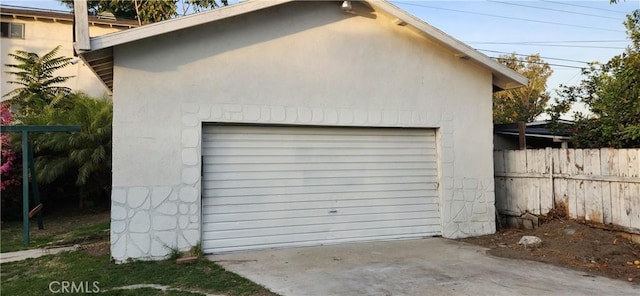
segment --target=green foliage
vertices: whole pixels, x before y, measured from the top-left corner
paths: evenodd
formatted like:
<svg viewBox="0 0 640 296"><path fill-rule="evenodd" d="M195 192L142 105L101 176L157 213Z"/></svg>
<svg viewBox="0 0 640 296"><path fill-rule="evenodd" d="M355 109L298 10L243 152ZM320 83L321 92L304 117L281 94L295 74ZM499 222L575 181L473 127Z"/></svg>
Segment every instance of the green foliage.
<svg viewBox="0 0 640 296"><path fill-rule="evenodd" d="M174 261L182 257L182 253L178 247L177 246L173 246L165 245L164 247L169 251L166 257L167 260Z"/></svg>
<svg viewBox="0 0 640 296"><path fill-rule="evenodd" d="M198 241L198 243L190 248L189 255L194 257L198 257L199 258L203 256L202 246L201 241Z"/></svg>
<svg viewBox="0 0 640 296"><path fill-rule="evenodd" d="M198 12L204 9L211 9L229 5L228 0L221 0L219 4L217 0L179 0L182 2L183 10L183 14L187 14L186 13L191 6L195 12Z"/></svg>
<svg viewBox="0 0 640 296"><path fill-rule="evenodd" d="M11 109L17 111L16 121L24 125L81 125L82 131L77 133L34 133L30 135L34 149L37 178L40 184L49 185L55 182L56 186L43 188L43 201L49 195L63 196L69 192L75 192L75 196L79 197L80 207L86 202L108 201L111 182L111 147L112 103L108 98L94 99L82 93L72 93L69 88L55 85L66 81L69 77L56 76L56 72L69 64L70 58L56 56L61 47L57 47L41 57L32 52L20 51L10 55L20 63L6 66L18 70L7 73L17 78L13 83L23 86L8 93ZM14 141L14 151L21 151L20 141ZM3 192L3 207L10 206L4 202L9 201ZM55 189L55 193L45 189Z"/></svg>
<svg viewBox="0 0 640 296"><path fill-rule="evenodd" d="M589 109L592 114L576 114L576 124L574 130L574 143L577 147L586 148L611 147L622 148L640 147L640 14L637 10L633 15L629 15L625 24L631 43L623 53L614 57L608 62L602 65L594 64L583 71L584 78L578 86L564 87L560 93L562 100L557 101L555 108L558 113L567 109L566 106L575 102L583 102Z"/></svg>
<svg viewBox="0 0 640 296"><path fill-rule="evenodd" d="M190 7L197 12L202 10L215 8L228 5L228 0L223 0L219 1L215 0L88 0L87 4L89 14L93 15L97 15L103 12L109 12L118 18L131 19L137 19L140 24L147 24L170 19L177 16L177 3L181 1L185 13ZM60 0L60 2L70 8L73 8L73 0Z"/></svg>
<svg viewBox="0 0 640 296"><path fill-rule="evenodd" d="M111 171L112 121L113 114L112 103L108 98L94 99L82 93L76 93L67 96L44 108L39 113L22 119L24 124L37 125L81 125L81 132L75 133L47 133L33 134L33 146L36 157L35 161L38 181L47 184L58 180L65 176L71 175L75 176L75 185L79 187L81 198L107 198L109 191Z"/></svg>
<svg viewBox="0 0 640 296"><path fill-rule="evenodd" d="M494 123L500 124L505 123L513 123L521 121L526 122L532 121L538 116L544 112L546 105L550 98L549 94L546 90L546 82L553 72L550 66L541 59L539 55L531 55L520 59L513 54L506 56L502 56L498 58L499 62L523 75L529 79L528 85L520 88L501 91L494 94L493 99L493 113Z"/></svg>
<svg viewBox="0 0 640 296"><path fill-rule="evenodd" d="M167 260L174 260L185 257L186 256L194 257L198 257L199 258L203 256L202 247L200 240L198 243L190 248L188 252L181 252L179 248L176 246L163 245L169 251L166 257Z"/></svg>
<svg viewBox="0 0 640 296"><path fill-rule="evenodd" d="M62 69L70 64L71 58L57 56L61 46L59 46L41 56L33 52L29 52L21 50L16 50L15 53L8 54L18 62L15 64L5 64L5 66L13 70L5 72L13 76L15 80L6 81L10 84L18 85L18 87L2 96L9 97L12 105L16 104L21 106L21 115L28 116L34 113L55 101L60 99L72 91L67 87L57 85L63 83L72 77L68 76L54 76L55 72Z"/></svg>

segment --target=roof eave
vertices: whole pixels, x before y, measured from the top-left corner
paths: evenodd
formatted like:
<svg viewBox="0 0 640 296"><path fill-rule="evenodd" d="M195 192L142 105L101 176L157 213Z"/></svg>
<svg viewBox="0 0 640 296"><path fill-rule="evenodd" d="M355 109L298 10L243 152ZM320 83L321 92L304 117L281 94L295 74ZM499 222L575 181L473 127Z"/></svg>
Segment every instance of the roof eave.
<svg viewBox="0 0 640 296"><path fill-rule="evenodd" d="M294 1L296 0L274 0L270 1L249 1L234 5L219 8L209 11L190 15L143 26L125 31L117 32L90 39L90 51L80 52L80 55L85 55L90 52L99 51L104 52L104 50L119 45L147 38L204 24L271 7ZM528 79L509 68L503 65L412 15L386 1L364 0L375 9L383 11L401 20L403 24L412 26L427 36L453 51L455 55L461 58L470 59L489 69L492 74L493 91L517 88L528 84ZM105 81L105 77L98 76L105 85L112 85L112 81Z"/></svg>
<svg viewBox="0 0 640 296"><path fill-rule="evenodd" d="M97 37L91 39L91 50L98 50L123 44L155 36L160 34L164 34L212 22L263 9L293 1L295 0L275 0L271 1L249 1L244 3L217 8L206 12L193 14L173 19L146 25L130 30L113 33Z"/></svg>

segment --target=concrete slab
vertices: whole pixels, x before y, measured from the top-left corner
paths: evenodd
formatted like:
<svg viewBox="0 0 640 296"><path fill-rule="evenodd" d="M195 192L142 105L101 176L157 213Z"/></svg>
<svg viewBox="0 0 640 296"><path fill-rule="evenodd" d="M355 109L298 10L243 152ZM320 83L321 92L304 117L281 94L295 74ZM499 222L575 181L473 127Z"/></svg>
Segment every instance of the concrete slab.
<svg viewBox="0 0 640 296"><path fill-rule="evenodd" d="M592 276L587 274L542 263L493 257L486 254L486 249L476 246L447 239L434 238L430 239L364 243L232 253L208 256L210 260L216 261L227 269L262 285L278 294L299 296L306 295L640 295L640 288L624 281Z"/></svg>

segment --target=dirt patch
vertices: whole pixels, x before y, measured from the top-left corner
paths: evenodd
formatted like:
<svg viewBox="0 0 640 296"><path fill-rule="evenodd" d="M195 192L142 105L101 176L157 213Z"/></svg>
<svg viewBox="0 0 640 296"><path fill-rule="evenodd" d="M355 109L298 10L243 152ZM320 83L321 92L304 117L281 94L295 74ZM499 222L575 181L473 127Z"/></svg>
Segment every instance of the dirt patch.
<svg viewBox="0 0 640 296"><path fill-rule="evenodd" d="M632 282L640 285L640 246L620 236L616 232L594 228L572 221L560 219L554 219L545 223L535 230L511 229L506 229L491 235L461 239L459 240L489 248L488 254L501 257L537 261L586 272L590 274L603 276ZM543 240L542 248L532 249L525 249L517 244L523 235L531 235L539 237Z"/></svg>
<svg viewBox="0 0 640 296"><path fill-rule="evenodd" d="M81 246L82 251L90 256L98 257L107 254L109 254L110 250L110 242L108 241L102 241L100 242L93 243L89 244L86 244Z"/></svg>

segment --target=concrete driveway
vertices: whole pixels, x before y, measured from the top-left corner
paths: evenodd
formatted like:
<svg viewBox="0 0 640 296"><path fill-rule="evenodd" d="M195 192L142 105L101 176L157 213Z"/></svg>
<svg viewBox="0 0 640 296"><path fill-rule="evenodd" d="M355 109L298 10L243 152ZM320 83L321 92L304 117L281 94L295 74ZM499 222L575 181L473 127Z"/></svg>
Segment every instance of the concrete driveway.
<svg viewBox="0 0 640 296"><path fill-rule="evenodd" d="M329 295L640 295L640 288L624 281L591 276L584 273L535 262L499 258L486 255L484 248L447 239L431 238L430 239L346 244L328 246L282 249L213 255L208 258L217 262L227 269L262 285L278 294L299 296L306 295L320 296Z"/></svg>

